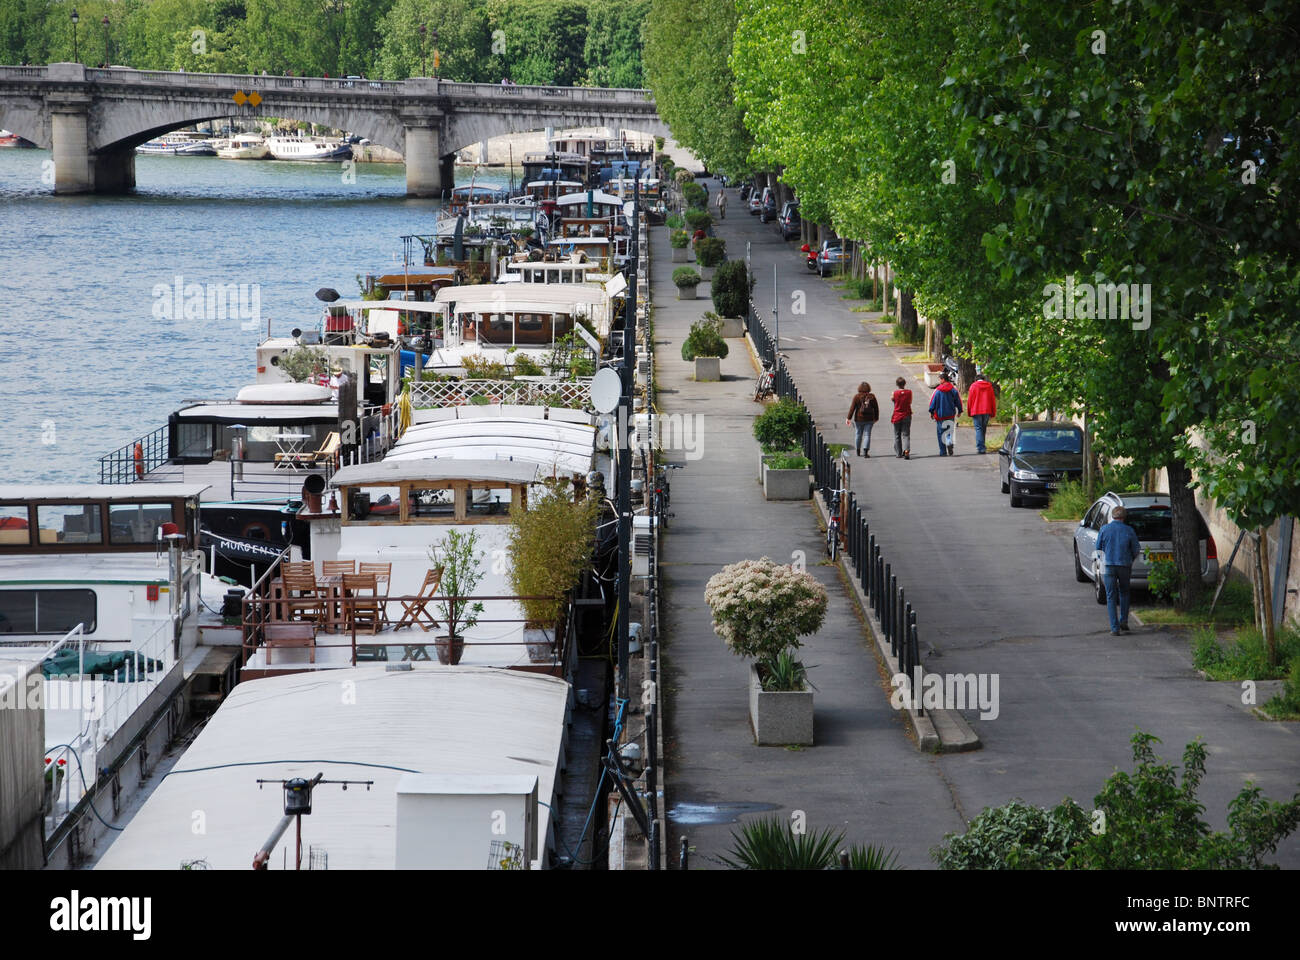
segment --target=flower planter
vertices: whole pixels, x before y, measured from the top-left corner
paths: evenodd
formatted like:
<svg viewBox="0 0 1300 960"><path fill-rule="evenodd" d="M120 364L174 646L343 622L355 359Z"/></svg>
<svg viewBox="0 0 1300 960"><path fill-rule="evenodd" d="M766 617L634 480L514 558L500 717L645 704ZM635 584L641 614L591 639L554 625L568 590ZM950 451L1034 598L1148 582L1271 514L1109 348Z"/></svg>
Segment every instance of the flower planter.
<svg viewBox="0 0 1300 960"><path fill-rule="evenodd" d="M694 361L695 367L695 381L700 382L715 382L720 381L720 357L696 357Z"/></svg>
<svg viewBox="0 0 1300 960"><path fill-rule="evenodd" d="M673 247L671 250L671 262L678 263L683 263L688 262L688 249L685 247Z"/></svg>
<svg viewBox="0 0 1300 960"><path fill-rule="evenodd" d="M524 629L523 634L530 662L535 664L552 663L554 656L554 650L553 631L548 631L544 629L528 627Z"/></svg>
<svg viewBox="0 0 1300 960"><path fill-rule="evenodd" d="M927 386L932 388L937 386L944 368L942 364L927 364L924 375L924 381Z"/></svg>
<svg viewBox="0 0 1300 960"><path fill-rule="evenodd" d="M813 692L807 689L796 692L770 692L762 689L757 666L750 663L749 711L756 744L761 745L813 745L813 727L814 713Z"/></svg>
<svg viewBox="0 0 1300 960"><path fill-rule="evenodd" d="M678 294L677 299L682 300L692 300L697 299L697 284L685 287L678 287Z"/></svg>
<svg viewBox="0 0 1300 960"><path fill-rule="evenodd" d="M742 318L736 317L726 317L722 319L722 325L720 331L721 336L726 339L735 338L740 338L744 336L744 322Z"/></svg>
<svg viewBox="0 0 1300 960"><path fill-rule="evenodd" d="M698 268L703 280L710 281L713 276L715 268L701 265Z"/></svg>
<svg viewBox="0 0 1300 960"><path fill-rule="evenodd" d="M445 665L455 665L459 663L463 655L465 641L463 637L451 638L445 635L438 635L434 644L439 662Z"/></svg>
<svg viewBox="0 0 1300 960"><path fill-rule="evenodd" d="M811 495L811 482L810 473L807 468L791 469L772 469L764 462L762 469L762 476L764 496L766 500L808 500Z"/></svg>

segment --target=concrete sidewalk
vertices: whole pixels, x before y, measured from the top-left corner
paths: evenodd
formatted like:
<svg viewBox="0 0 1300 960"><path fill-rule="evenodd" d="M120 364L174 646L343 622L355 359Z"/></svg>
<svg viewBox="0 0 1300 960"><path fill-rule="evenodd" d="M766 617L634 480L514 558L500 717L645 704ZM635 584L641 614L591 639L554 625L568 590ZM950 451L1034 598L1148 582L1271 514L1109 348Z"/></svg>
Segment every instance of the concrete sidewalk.
<svg viewBox="0 0 1300 960"><path fill-rule="evenodd" d="M765 502L756 474L759 451L750 429L761 407L752 400L755 373L744 340L731 340L720 383L694 383L692 365L680 360L680 345L692 323L713 306L709 300L677 301L666 229L652 230L655 357L661 414L702 415L701 457L672 475L672 521L661 545L667 755L665 792L669 823L668 852L674 863L683 834L691 840L691 868L717 867L709 858L727 851L736 818L743 812L771 810L785 817L802 810L809 828L843 830L849 843L874 843L897 849L904 864L913 868L931 865L928 853L936 834L964 828L932 757L916 752L900 715L888 705L889 690L835 566L819 563L825 554L812 504ZM732 655L714 632L703 596L706 580L728 563L766 556L785 564L802 558L829 591L827 623L800 651L815 686L815 746L799 749L755 746L748 716L748 662ZM729 218L714 231L727 240L739 232Z"/></svg>

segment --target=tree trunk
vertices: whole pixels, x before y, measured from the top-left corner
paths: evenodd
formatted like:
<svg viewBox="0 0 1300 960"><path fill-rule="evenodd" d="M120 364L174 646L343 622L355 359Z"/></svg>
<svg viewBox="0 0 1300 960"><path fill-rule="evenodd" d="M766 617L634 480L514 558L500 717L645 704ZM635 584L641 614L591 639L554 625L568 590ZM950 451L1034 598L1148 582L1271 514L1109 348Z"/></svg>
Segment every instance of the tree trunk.
<svg viewBox="0 0 1300 960"><path fill-rule="evenodd" d="M934 346L935 362L942 362L942 359L951 353L952 328L949 319L942 319L937 326Z"/></svg>
<svg viewBox="0 0 1300 960"><path fill-rule="evenodd" d="M890 302L890 284L889 263L886 261L884 265L882 287L883 285L883 296L882 307L883 311L886 316L892 312Z"/></svg>
<svg viewBox="0 0 1300 960"><path fill-rule="evenodd" d="M975 365L974 360L959 356L958 359L959 383L957 385L959 390L968 392L970 384L974 382L974 377Z"/></svg>
<svg viewBox="0 0 1300 960"><path fill-rule="evenodd" d="M1268 538L1268 528L1262 526L1258 532L1259 539L1257 551L1260 574L1260 607L1263 614L1260 626L1266 645L1268 661L1271 666L1278 665L1278 655L1276 643L1276 633L1273 617L1273 608L1271 574L1269 567Z"/></svg>
<svg viewBox="0 0 1300 960"><path fill-rule="evenodd" d="M917 342L919 330L916 310L913 303L913 293L909 288L900 292L899 305L899 331L903 339L909 342Z"/></svg>
<svg viewBox="0 0 1300 960"><path fill-rule="evenodd" d="M1203 590L1199 544L1200 534L1194 495L1191 485L1191 470L1180 460L1172 457L1166 465L1171 506L1173 551L1179 574L1177 609L1188 610L1199 602Z"/></svg>

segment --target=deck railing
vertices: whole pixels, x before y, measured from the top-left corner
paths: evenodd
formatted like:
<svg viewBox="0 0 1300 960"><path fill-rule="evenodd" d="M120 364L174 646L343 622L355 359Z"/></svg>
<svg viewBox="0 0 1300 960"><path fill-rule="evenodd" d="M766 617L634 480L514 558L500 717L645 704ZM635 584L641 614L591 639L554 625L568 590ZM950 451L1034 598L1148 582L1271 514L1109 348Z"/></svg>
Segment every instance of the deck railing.
<svg viewBox="0 0 1300 960"><path fill-rule="evenodd" d="M120 448L100 458L101 483L106 484L130 483L139 480L168 462L169 456L169 426L163 426L126 444ZM179 477L168 477L164 479L179 479Z"/></svg>
<svg viewBox="0 0 1300 960"><path fill-rule="evenodd" d="M411 400L414 409L429 409L454 406L495 404L559 406L580 409L589 404L591 378L579 378L575 380L544 379L530 380L520 379L510 380L466 379L443 381L422 381L411 383Z"/></svg>

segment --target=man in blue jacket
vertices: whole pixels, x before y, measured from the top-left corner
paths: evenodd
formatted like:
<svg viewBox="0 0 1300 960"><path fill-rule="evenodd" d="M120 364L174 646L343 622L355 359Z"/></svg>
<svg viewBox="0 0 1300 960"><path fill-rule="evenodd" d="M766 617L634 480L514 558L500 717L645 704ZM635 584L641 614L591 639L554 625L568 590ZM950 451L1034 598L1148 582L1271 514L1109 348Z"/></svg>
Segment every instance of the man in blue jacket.
<svg viewBox="0 0 1300 960"><path fill-rule="evenodd" d="M1122 505L1113 509L1111 521L1100 529L1094 552L1102 554L1101 560L1104 564L1104 582L1111 635L1116 636L1129 631L1128 618L1129 613L1131 568L1134 561L1141 553L1140 542L1134 529L1126 523L1126 510ZM1119 607L1117 616L1117 598Z"/></svg>
<svg viewBox="0 0 1300 960"><path fill-rule="evenodd" d="M963 411L960 395L946 373L941 376L939 384L932 396L928 409L936 423L940 456L955 456L955 433L956 417Z"/></svg>

